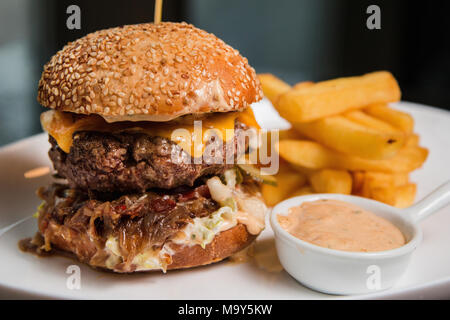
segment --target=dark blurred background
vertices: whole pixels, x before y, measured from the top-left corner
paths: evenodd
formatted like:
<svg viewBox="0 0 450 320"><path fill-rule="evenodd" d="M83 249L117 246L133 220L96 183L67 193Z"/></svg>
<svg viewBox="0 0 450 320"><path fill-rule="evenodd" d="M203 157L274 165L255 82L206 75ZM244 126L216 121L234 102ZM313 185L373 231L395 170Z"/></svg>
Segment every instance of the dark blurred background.
<svg viewBox="0 0 450 320"><path fill-rule="evenodd" d="M334 77L356 75L383 69L390 70L398 79L403 92L403 99L426 104L450 110L450 95L446 93L450 87L450 43L448 35L450 31L450 1L422 1L419 5L412 1L400 0L393 1L319 0L164 0L163 20L176 21L186 21L215 34L240 51L258 72L271 72L291 83L303 80L323 80ZM43 0L1 0L0 8L0 145L40 132L39 115L43 110L36 101L36 90L43 64L66 43L95 30L115 26L153 21L154 1L108 0L87 1ZM81 7L81 30L68 30L66 26L66 8L73 3ZM376 3L381 9L381 30L370 30L366 29L367 7Z"/></svg>

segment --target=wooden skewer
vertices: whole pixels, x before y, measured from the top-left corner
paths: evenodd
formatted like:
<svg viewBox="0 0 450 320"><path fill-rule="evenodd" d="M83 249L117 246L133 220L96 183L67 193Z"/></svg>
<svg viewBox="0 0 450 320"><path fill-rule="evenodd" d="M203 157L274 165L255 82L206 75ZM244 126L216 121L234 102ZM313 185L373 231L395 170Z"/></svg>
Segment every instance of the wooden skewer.
<svg viewBox="0 0 450 320"><path fill-rule="evenodd" d="M162 10L162 4L163 0L155 0L154 20L154 23L157 24L161 22Z"/></svg>
<svg viewBox="0 0 450 320"><path fill-rule="evenodd" d="M50 173L50 168L47 166L41 166L43 167L38 167L27 171L23 174L26 179L30 179L40 177Z"/></svg>

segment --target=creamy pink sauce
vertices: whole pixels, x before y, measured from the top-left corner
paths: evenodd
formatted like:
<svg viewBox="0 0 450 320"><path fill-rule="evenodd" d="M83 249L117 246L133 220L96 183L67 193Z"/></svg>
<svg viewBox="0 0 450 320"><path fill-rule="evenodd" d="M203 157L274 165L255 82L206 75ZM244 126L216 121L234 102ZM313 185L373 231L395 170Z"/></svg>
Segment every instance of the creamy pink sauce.
<svg viewBox="0 0 450 320"><path fill-rule="evenodd" d="M292 235L302 240L319 246L337 250L357 252L371 252L388 250L400 247L405 244L405 239L401 231L390 222L385 219L378 216L355 205L341 201L333 200L318 200L311 202L306 202L299 206L290 208L287 216L279 215L277 216L279 224Z"/></svg>

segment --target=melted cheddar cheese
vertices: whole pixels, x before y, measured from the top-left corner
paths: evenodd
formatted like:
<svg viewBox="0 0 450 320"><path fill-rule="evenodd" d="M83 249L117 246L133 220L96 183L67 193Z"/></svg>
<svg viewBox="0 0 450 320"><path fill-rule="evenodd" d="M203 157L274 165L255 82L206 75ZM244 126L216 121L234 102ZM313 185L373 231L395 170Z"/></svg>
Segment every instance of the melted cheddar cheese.
<svg viewBox="0 0 450 320"><path fill-rule="evenodd" d="M218 136L222 141L227 142L234 138L234 133L235 121L237 118L243 123L252 127L259 127L254 117L252 110L249 108L243 112L215 113L201 120L193 120L187 123L177 123L176 121L166 122L129 122L129 121L110 123L106 122L102 117L96 115L84 116L53 110L47 111L41 114L41 122L43 129L49 133L56 141L58 145L64 152L69 153L73 142L73 134L80 131L93 131L117 133L124 132L131 132L142 133L152 136L159 136L170 140L178 144L184 150L194 157L199 157L203 155L206 143L212 135Z"/></svg>

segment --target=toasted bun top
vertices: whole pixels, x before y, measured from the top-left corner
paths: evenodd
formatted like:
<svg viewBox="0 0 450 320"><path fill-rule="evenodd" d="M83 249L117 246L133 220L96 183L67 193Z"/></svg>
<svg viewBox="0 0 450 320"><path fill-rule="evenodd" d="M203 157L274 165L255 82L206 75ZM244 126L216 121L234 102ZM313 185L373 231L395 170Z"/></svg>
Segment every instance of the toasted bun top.
<svg viewBox="0 0 450 320"><path fill-rule="evenodd" d="M248 105L261 99L263 94L254 70L240 53L215 36L186 23L164 23L157 24L144 24L124 26L95 32L66 45L63 49L53 56L45 66L39 83L38 100L45 107L82 114L99 114L109 121L167 121L186 114L238 111L245 109Z"/></svg>

